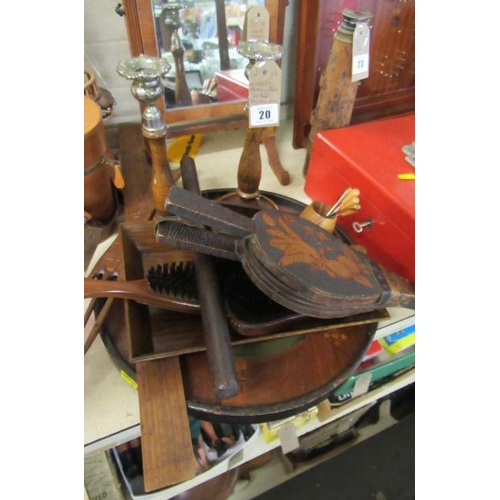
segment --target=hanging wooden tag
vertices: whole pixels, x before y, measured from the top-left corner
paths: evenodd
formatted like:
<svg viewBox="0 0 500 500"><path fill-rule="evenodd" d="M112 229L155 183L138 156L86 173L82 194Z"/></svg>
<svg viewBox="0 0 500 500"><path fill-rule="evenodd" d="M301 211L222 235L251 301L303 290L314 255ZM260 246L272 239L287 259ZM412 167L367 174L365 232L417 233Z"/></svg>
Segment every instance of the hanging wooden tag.
<svg viewBox="0 0 500 500"><path fill-rule="evenodd" d="M367 22L358 22L356 25L353 36L353 48L352 71L352 83L369 77L369 56L370 34L370 29Z"/></svg>
<svg viewBox="0 0 500 500"><path fill-rule="evenodd" d="M252 5L246 10L242 39L246 41L261 40L269 41L269 32L270 16L268 11L264 6Z"/></svg>
<svg viewBox="0 0 500 500"><path fill-rule="evenodd" d="M249 71L249 124L250 128L266 127L279 125L280 115L281 89L281 69L275 61L266 61L255 64Z"/></svg>

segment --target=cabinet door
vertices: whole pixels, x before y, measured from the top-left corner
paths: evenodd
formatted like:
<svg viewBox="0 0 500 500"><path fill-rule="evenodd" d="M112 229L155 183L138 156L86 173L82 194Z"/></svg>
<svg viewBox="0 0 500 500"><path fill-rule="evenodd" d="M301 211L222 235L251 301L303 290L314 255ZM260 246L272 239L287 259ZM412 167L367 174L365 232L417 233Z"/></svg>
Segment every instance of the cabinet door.
<svg viewBox="0 0 500 500"><path fill-rule="evenodd" d="M370 22L370 62L369 77L361 81L358 90L352 118L352 124L413 111L415 107L415 9L414 0L314 0L301 3L298 33L298 47L293 142L293 148L306 147L310 128L309 121L318 96L320 76L326 64L333 40L333 36L342 20L342 11L346 8L369 11L373 16Z"/></svg>

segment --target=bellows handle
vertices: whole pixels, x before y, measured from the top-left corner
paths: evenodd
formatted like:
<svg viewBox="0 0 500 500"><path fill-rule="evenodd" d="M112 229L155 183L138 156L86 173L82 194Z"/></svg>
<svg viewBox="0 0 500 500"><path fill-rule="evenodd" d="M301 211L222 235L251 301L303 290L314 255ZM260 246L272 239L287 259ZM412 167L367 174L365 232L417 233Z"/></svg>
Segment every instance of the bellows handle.
<svg viewBox="0 0 500 500"><path fill-rule="evenodd" d="M197 194L178 187L174 185L170 189L165 202L165 210L186 220L216 229L237 237L245 237L255 233L255 224L253 220L222 206L216 201L209 200Z"/></svg>

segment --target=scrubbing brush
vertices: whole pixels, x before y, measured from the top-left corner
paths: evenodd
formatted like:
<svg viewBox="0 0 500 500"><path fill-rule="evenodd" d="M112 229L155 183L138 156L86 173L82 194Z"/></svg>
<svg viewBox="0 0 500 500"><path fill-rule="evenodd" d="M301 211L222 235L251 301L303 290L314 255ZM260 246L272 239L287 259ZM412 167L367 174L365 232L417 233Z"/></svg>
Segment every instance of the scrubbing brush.
<svg viewBox="0 0 500 500"><path fill-rule="evenodd" d="M134 280L107 280L87 278L84 279L84 298L111 297L125 299L131 299L144 304L155 306L175 311L190 313L200 313L200 307L197 296L197 288L193 261L175 262L151 266L145 278Z"/></svg>

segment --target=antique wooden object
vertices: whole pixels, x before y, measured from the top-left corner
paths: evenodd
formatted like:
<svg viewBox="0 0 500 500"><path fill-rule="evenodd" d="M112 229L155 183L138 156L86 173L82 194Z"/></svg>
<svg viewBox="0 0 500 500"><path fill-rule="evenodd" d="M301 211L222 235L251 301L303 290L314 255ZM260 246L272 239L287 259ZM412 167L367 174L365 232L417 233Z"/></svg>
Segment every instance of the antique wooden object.
<svg viewBox="0 0 500 500"><path fill-rule="evenodd" d="M185 396L183 386L183 381L178 357L172 357L144 362L140 362L136 364L140 411L142 455L144 474L144 485L145 491L150 491L194 478L198 464L192 448L190 430L187 417Z"/></svg>
<svg viewBox="0 0 500 500"><path fill-rule="evenodd" d="M323 230L307 220L291 214L283 214L275 210L261 210L251 220L173 185L166 200L166 208L183 219L207 225L221 232L216 234L177 222L160 222L156 228L157 241L222 257L241 261L244 269L258 288L275 301L294 311L314 317L329 318L346 316L392 306L414 308L415 294L414 286L406 280L386 270L365 255L352 249L338 237Z"/></svg>
<svg viewBox="0 0 500 500"><path fill-rule="evenodd" d="M235 99L248 99L248 81L244 74L244 70L237 70L217 71L215 75L217 82L218 99L221 101L231 101ZM261 132L260 143L265 146L268 159L268 163L281 185L287 185L291 182L290 174L283 166L279 157L276 144L276 127L262 127Z"/></svg>
<svg viewBox="0 0 500 500"><path fill-rule="evenodd" d="M99 225L106 225L111 223L117 214L117 202L113 184L114 172L113 164L110 160L106 140L104 126L100 107L89 96L84 96L84 210L88 219Z"/></svg>
<svg viewBox="0 0 500 500"><path fill-rule="evenodd" d="M190 91L187 84L184 63L184 49L178 31L181 26L179 15L179 11L181 8L181 3L175 4L167 4L163 9L168 13L164 21L170 27L171 37L169 45L174 59L175 67L175 102L177 106L191 106L193 103Z"/></svg>
<svg viewBox="0 0 500 500"><path fill-rule="evenodd" d="M142 133L146 141L151 160L152 169L151 190L154 207L158 215L165 215L164 202L166 194L175 181L167 157L166 143L167 127L160 112L155 103L162 94L164 89L161 79L168 73L170 66L165 59L149 57L141 55L137 57L120 61L116 69L120 75L132 81L131 90L133 95L137 100L145 105L142 115Z"/></svg>
<svg viewBox="0 0 500 500"><path fill-rule="evenodd" d="M239 392L239 385L237 380L228 322L226 317L220 283L215 264L210 256L196 252L193 258L201 310L201 315L204 336L212 383L215 396L219 399L225 399L233 397ZM184 189L201 196L199 183L194 160L186 153L181 160L181 172Z"/></svg>
<svg viewBox="0 0 500 500"><path fill-rule="evenodd" d="M370 64L369 77L361 81L358 88L350 123L354 124L415 110L415 5L414 0L395 2L391 0L332 0L312 0L301 3L298 32L298 49L294 116L293 147L298 148L307 147L310 130L311 113L315 106L318 98L320 77L327 64L333 36L342 22L341 12L345 8L361 10L372 13L370 43Z"/></svg>
<svg viewBox="0 0 500 500"><path fill-rule="evenodd" d="M310 141L312 141L318 131L346 126L350 124L353 109L358 87L359 81L352 82L353 35L356 23L361 21L365 22L370 19L371 14L361 11L354 11L350 9L344 9L342 13L344 19L333 37L333 41L326 65L321 75L319 93L316 105L311 115L311 124Z"/></svg>
<svg viewBox="0 0 500 500"><path fill-rule="evenodd" d="M217 258L217 272L221 279L222 294L226 299L225 309L231 330L231 344L236 345L257 342L278 337L284 337L319 331L328 327L341 327L380 321L385 315L385 309L372 313L351 315L347 317L320 320L304 316L289 318L292 311L272 301L253 284L245 272L240 262ZM206 350L206 344L202 321L199 314L188 314L152 304L146 305L138 301L126 300L127 323L125 330L125 337L130 360L134 362L169 356L182 355ZM120 232L123 248L122 265L124 269L120 279L139 279L150 266L162 262L181 262L192 251L158 243L155 238L155 222L144 222L122 223Z"/></svg>
<svg viewBox="0 0 500 500"><path fill-rule="evenodd" d="M141 409L141 426L148 437L143 441L144 477L149 489L161 488L193 476L194 466L188 424L187 412L225 421L228 416L241 421L261 421L295 414L322 399L354 370L371 342L378 321L387 317L386 311L340 320L338 326L305 328L264 336L264 352L256 355L255 348L248 351L247 344L263 344L254 337L238 337L235 342L241 350L235 353L238 381L249 390L244 396L240 393L234 398L221 400L213 396L200 316L149 306L130 300L115 300L105 320L101 334L111 354L117 350L121 353L120 370L131 366L138 383ZM145 158L140 125L125 125L120 127L121 161L126 187L123 192L125 221L117 239L94 268L105 280L117 276L119 280L132 280L144 276L140 274L155 259L168 262L180 260L185 250L158 244L154 237L154 211L149 184L151 173ZM143 352L139 359L131 359L131 353ZM216 191L213 195L217 200L221 193ZM162 330L160 335L151 335Z"/></svg>
<svg viewBox="0 0 500 500"><path fill-rule="evenodd" d="M194 277L194 273L191 269L192 259L188 261L159 263L151 267L145 278L140 278L128 281L118 280L97 280L90 278L84 279L84 298L109 297L134 300L148 305L152 305L186 313L199 313L200 309Z"/></svg>
<svg viewBox="0 0 500 500"><path fill-rule="evenodd" d="M326 65L321 75L319 93L315 108L311 114L311 128L309 134L308 154L305 161L303 172L307 173L310 151L313 139L319 131L328 129L349 126L357 92L359 81L352 82L353 36L357 21L365 22L372 16L368 13L344 8L342 12L343 20L335 34Z"/></svg>
<svg viewBox="0 0 500 500"><path fill-rule="evenodd" d="M360 363L376 330L376 324L340 329L326 329L321 332L245 345L235 349L235 355L238 378L241 385L241 391L236 397L223 401L219 401L213 397L210 385L206 380L207 360L205 353L197 353L181 358L185 392L191 414L199 418L214 419L224 418L228 421L256 422L271 421L303 411L318 403L329 387L335 386Z"/></svg>
<svg viewBox="0 0 500 500"><path fill-rule="evenodd" d="M216 422L256 423L289 417L307 409L323 400L339 385L350 376L366 354L377 328L377 322L356 325L327 328L301 335L270 337L263 341L233 345L238 380L242 388L236 397L220 401L215 397L209 375L208 359L204 351L194 352L180 356L188 413L196 418ZM109 317L102 334L104 342L116 364L132 378L136 378L136 364L128 358L125 346L124 315Z"/></svg>

